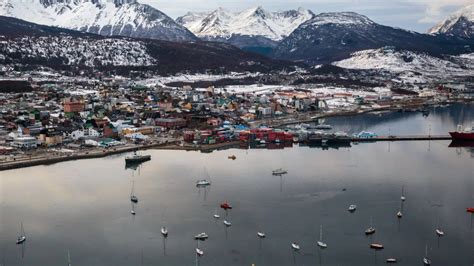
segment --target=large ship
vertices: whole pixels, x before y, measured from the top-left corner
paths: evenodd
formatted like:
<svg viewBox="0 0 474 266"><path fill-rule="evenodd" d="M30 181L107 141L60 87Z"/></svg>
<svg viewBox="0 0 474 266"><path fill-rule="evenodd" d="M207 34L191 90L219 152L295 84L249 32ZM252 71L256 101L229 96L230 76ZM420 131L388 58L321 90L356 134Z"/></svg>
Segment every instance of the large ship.
<svg viewBox="0 0 474 266"><path fill-rule="evenodd" d="M469 128L465 128L463 129L462 125L458 125L457 130L449 133L451 136L453 140L470 141L474 141L474 127Z"/></svg>

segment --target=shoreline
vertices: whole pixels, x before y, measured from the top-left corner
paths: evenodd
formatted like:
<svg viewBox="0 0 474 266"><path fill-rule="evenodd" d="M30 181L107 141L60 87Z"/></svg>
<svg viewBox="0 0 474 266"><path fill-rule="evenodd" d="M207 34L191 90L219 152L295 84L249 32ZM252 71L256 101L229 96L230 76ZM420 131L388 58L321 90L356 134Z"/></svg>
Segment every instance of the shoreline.
<svg viewBox="0 0 474 266"><path fill-rule="evenodd" d="M240 146L241 141L236 141L202 145L181 145L172 142L168 143L156 143L141 145L131 145L129 144L124 147L120 147L105 149L99 149L80 152L71 154L49 157L42 156L35 158L16 160L11 160L0 162L0 171L22 168L41 165L46 165L75 160L100 158L112 155L142 150L154 149L165 150L176 150L195 151L208 152L213 150L226 149ZM344 111L329 113L305 113L303 117L285 117L286 119L293 118L293 120L279 123L273 119L266 119L255 121L253 123L265 124L265 121L269 120L274 123L266 123L273 127L281 127L286 125L311 122L316 119L340 116L346 116L350 117L369 113L385 111L390 111L394 112L402 108L423 106L425 104L405 104L403 105L393 106L355 111ZM468 104L474 101L454 101L449 104L455 103Z"/></svg>

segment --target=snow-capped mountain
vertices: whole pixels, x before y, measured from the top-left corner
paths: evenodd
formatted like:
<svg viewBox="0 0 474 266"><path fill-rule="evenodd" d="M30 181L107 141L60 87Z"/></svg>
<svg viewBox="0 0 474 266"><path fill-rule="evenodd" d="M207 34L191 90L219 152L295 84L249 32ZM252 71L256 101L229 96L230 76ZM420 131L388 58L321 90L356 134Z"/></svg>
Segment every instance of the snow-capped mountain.
<svg viewBox="0 0 474 266"><path fill-rule="evenodd" d="M430 29L429 29L428 33L433 34L449 34L465 38L474 38L474 4L465 7L459 10L451 15L445 20L436 25Z"/></svg>
<svg viewBox="0 0 474 266"><path fill-rule="evenodd" d="M292 10L280 12L269 12L260 7L255 7L239 12L231 12L221 8L215 10L207 13L189 13L177 19L177 22L186 27L196 35L204 38L209 37L214 38L218 37L228 39L233 35L260 36L265 37L274 41L279 41L287 36L302 23L312 18L314 15L311 11L304 9Z"/></svg>
<svg viewBox="0 0 474 266"><path fill-rule="evenodd" d="M14 17L39 24L53 26L99 34L107 36L122 36L177 41L193 41L198 39L191 32L160 11L148 5L138 3L136 0L2 0L0 3L0 15Z"/></svg>
<svg viewBox="0 0 474 266"><path fill-rule="evenodd" d="M333 65L347 69L368 70L373 70L386 71L394 74L404 81L421 82L425 82L442 79L453 79L472 76L474 72L474 58L473 54L468 54L457 56L447 56L444 58L433 57L427 54L403 50L397 50L391 47L385 47L378 49L372 49L360 51L353 53L350 58L339 61L333 63Z"/></svg>
<svg viewBox="0 0 474 266"><path fill-rule="evenodd" d="M61 28L36 24L10 17L0 16L0 69L35 69L48 68L60 71L71 71L75 74L82 70L94 72L94 70L119 72L125 74L131 71L148 72L167 75L182 72L200 72L204 70L212 72L235 71L239 72L250 71L263 73L273 70L292 69L293 64L274 60L261 56L243 51L229 44L210 42L175 42L147 39L136 39L124 37L109 37Z"/></svg>
<svg viewBox="0 0 474 266"><path fill-rule="evenodd" d="M386 46L394 46L400 49L427 52L436 55L469 52L474 46L470 48L471 43L461 40L451 40L444 36L434 36L381 25L374 22L365 16L351 12L340 12L336 13L322 13L303 23L278 45L273 54L273 56L280 59L301 60L311 64L315 64L328 63L349 57L351 53L362 50L379 48Z"/></svg>

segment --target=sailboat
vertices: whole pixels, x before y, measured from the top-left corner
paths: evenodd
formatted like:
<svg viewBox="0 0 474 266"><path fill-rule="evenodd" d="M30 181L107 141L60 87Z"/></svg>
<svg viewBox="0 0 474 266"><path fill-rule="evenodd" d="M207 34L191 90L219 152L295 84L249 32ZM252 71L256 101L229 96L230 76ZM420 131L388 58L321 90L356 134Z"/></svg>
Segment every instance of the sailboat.
<svg viewBox="0 0 474 266"><path fill-rule="evenodd" d="M162 227L161 228L161 234L164 235L162 236L166 238L168 235L168 231L166 227L164 226Z"/></svg>
<svg viewBox="0 0 474 266"><path fill-rule="evenodd" d="M323 242L322 237L322 225L320 225L320 234L319 241L317 241L317 245L322 249L324 249L328 247L326 243Z"/></svg>
<svg viewBox="0 0 474 266"><path fill-rule="evenodd" d="M68 266L72 266L70 256L70 251L68 250L67 256L68 262Z"/></svg>
<svg viewBox="0 0 474 266"><path fill-rule="evenodd" d="M402 186L402 191L401 198L400 196L401 201L405 201L406 199L406 197L404 195L404 186Z"/></svg>
<svg viewBox="0 0 474 266"><path fill-rule="evenodd" d="M300 246L295 242L291 243L291 246L294 251L296 251L300 250Z"/></svg>
<svg viewBox="0 0 474 266"><path fill-rule="evenodd" d="M257 232L257 236L260 238L264 238L267 236L262 232Z"/></svg>
<svg viewBox="0 0 474 266"><path fill-rule="evenodd" d="M428 257L428 247L426 244L425 249L425 258L424 256L423 261L424 265L431 265L431 261Z"/></svg>
<svg viewBox="0 0 474 266"><path fill-rule="evenodd" d="M440 229L436 229L435 231L436 233L439 237L444 236L445 233L443 233L445 232Z"/></svg>
<svg viewBox="0 0 474 266"><path fill-rule="evenodd" d="M396 215L397 215L398 218L402 218L403 215L402 214L401 210L399 210Z"/></svg>
<svg viewBox="0 0 474 266"><path fill-rule="evenodd" d="M213 216L215 219L219 219L220 217L221 216L217 213L217 209L216 208Z"/></svg>
<svg viewBox="0 0 474 266"><path fill-rule="evenodd" d="M353 204L349 206L348 211L351 212L355 212L355 211L357 208L357 206Z"/></svg>
<svg viewBox="0 0 474 266"><path fill-rule="evenodd" d="M276 169L272 171L272 175L283 175L288 173L288 171L281 168L277 169Z"/></svg>
<svg viewBox="0 0 474 266"><path fill-rule="evenodd" d="M223 222L226 227L230 227L231 226L231 222L230 222L226 220L223 221Z"/></svg>
<svg viewBox="0 0 474 266"><path fill-rule="evenodd" d="M196 248L196 254L199 256L203 256L204 254L203 250L202 250L198 248Z"/></svg>
<svg viewBox="0 0 474 266"><path fill-rule="evenodd" d="M23 224L21 221L21 229L20 234L17 239L16 244L21 244L25 242L26 240L25 232L24 231Z"/></svg>
<svg viewBox="0 0 474 266"><path fill-rule="evenodd" d="M134 194L134 181L132 181L132 187L130 199L133 203L138 203L138 199Z"/></svg>
<svg viewBox="0 0 474 266"><path fill-rule="evenodd" d="M376 229L374 228L372 224L373 224L373 220L371 216L370 228L369 226L369 228L365 230L365 234L367 235L371 235L375 233Z"/></svg>
<svg viewBox="0 0 474 266"><path fill-rule="evenodd" d="M388 264L397 263L397 259L395 258L387 258L386 261Z"/></svg>

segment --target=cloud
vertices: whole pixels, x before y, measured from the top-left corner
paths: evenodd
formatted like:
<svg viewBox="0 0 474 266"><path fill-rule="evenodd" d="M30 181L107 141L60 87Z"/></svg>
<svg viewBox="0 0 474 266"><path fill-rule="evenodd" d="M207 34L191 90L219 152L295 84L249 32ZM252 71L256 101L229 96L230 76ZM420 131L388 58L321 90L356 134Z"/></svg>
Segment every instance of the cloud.
<svg viewBox="0 0 474 266"><path fill-rule="evenodd" d="M469 4L473 4L473 0L421 0L420 2L425 5L425 12L423 17L418 21L421 23L434 23L438 22L446 17L446 8L453 12L453 9L458 9Z"/></svg>

